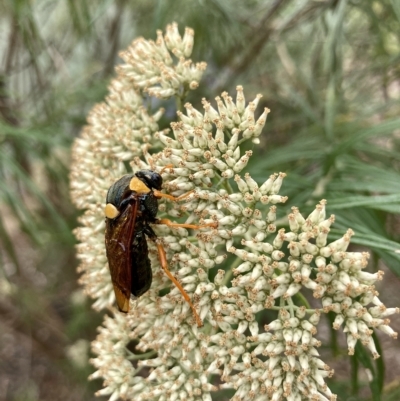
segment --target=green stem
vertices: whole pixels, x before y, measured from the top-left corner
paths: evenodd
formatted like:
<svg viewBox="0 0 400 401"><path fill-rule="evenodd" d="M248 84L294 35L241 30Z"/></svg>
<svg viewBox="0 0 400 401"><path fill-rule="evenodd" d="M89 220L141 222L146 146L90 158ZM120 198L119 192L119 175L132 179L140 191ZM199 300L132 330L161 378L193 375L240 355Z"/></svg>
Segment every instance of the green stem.
<svg viewBox="0 0 400 401"><path fill-rule="evenodd" d="M250 138L240 138L242 139L238 140L237 145L238 146L249 139Z"/></svg>
<svg viewBox="0 0 400 401"><path fill-rule="evenodd" d="M232 264L230 269L226 272L222 285L227 286L227 285L231 279L233 274L233 270L237 267L239 266L239 264L243 261L239 258L236 258L236 259Z"/></svg>
<svg viewBox="0 0 400 401"><path fill-rule="evenodd" d="M183 98L177 95L176 97L177 109L177 110L182 111L183 111Z"/></svg>
<svg viewBox="0 0 400 401"><path fill-rule="evenodd" d="M229 194L232 194L234 192L233 189L230 184L228 180L225 179L225 182L222 184L224 184L224 188L228 191Z"/></svg>
<svg viewBox="0 0 400 401"><path fill-rule="evenodd" d="M275 306L269 307L268 310L275 310L280 311L278 310L285 309L291 311L293 310L294 311L298 309L300 309L301 308L297 306L293 304L294 305L289 305ZM314 309L305 309L305 312L311 314L315 313L316 310Z"/></svg>
<svg viewBox="0 0 400 401"><path fill-rule="evenodd" d="M310 306L308 301L302 293L299 292L295 294L296 298L298 298L300 302L303 306L308 307Z"/></svg>
<svg viewBox="0 0 400 401"><path fill-rule="evenodd" d="M153 350L146 353L140 354L135 354L128 350L127 351L128 355L127 359L130 360L137 360L148 359L156 355L157 353L157 352Z"/></svg>
<svg viewBox="0 0 400 401"><path fill-rule="evenodd" d="M291 297L290 296L287 300L287 302L288 304L291 317L294 317L295 316L295 312L294 307L295 306Z"/></svg>

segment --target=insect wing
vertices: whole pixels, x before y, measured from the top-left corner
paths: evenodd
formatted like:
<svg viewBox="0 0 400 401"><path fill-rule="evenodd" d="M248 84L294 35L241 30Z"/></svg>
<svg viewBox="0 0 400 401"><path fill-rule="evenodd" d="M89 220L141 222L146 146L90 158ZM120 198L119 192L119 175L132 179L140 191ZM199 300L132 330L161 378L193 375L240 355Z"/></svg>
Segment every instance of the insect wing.
<svg viewBox="0 0 400 401"><path fill-rule="evenodd" d="M132 240L134 235L135 225L139 200L133 198L131 203L129 203L119 216L114 219L107 219L106 224L105 243L110 272L117 303L119 310L125 313L129 311L129 303L131 291L131 248Z"/></svg>

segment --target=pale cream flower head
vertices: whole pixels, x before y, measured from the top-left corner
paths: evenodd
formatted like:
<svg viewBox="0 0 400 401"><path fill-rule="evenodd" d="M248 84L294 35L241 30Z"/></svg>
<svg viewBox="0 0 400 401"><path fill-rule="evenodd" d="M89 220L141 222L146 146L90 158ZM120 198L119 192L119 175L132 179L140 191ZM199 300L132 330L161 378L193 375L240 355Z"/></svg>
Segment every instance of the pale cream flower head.
<svg viewBox="0 0 400 401"><path fill-rule="evenodd" d="M211 400L211 393L219 389L209 381L217 374L224 383L219 387L236 389L233 400L335 400L324 380L334 373L320 358L316 349L321 343L315 338L320 315L331 311L336 314L334 329L344 324L350 355L358 339L378 357L371 334L374 327L396 337L386 316L399 312L399 308L386 308L379 300L373 284L383 276L363 272L369 254L346 251L353 233L350 229L341 239L328 243L328 234L335 217L325 217L326 201L322 200L308 217L303 217L296 207L288 217L289 232L276 226L276 208L288 198L279 194L285 173L272 174L260 185L244 170L253 152L242 150L241 145L248 140L257 145L269 111L255 112L261 96L246 104L242 86L238 86L235 100L226 93L216 98L216 108L203 98L201 112L189 103L184 105L186 112L177 112L178 121L171 124L171 130L160 131L157 122L163 113L161 109L150 115L143 104L143 94L164 98L176 96L182 99L188 91L198 86L206 63L193 64L189 58L193 45L193 31L187 28L182 39L176 24L172 24L164 37L159 31L156 42L139 39L120 55L126 63L117 68L118 75L111 83L106 101L95 106L89 115L87 125L73 146L71 174L71 193L76 206L85 211L75 232L79 242L77 249L80 261L81 283L97 309L110 308L112 316L107 316L92 347L96 357L91 360L97 370L91 377L104 379L104 388L97 394L110 396L110 400L121 398L135 400ZM198 328L188 305L160 268L154 245L149 241L149 254L153 271L153 282L149 291L131 303L130 314L124 315L113 309L114 297L104 246L104 205L108 187L123 175L143 168L163 171L164 191L177 196L193 190L192 194L180 202L161 201L159 207L159 216L195 224L217 222L217 228L208 227L196 232L159 225L153 227L166 249L170 268L192 300L204 324L204 328ZM292 297L304 289L311 290L321 308L311 309L294 304ZM278 311L277 319L261 328L257 319L266 308ZM132 340L137 342L134 353L126 347Z"/></svg>

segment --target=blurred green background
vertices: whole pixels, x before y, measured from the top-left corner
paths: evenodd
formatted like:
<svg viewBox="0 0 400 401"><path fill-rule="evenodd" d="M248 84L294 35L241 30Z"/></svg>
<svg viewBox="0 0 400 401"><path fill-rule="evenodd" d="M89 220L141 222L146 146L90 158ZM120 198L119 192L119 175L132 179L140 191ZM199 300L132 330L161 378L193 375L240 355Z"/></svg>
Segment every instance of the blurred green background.
<svg viewBox="0 0 400 401"><path fill-rule="evenodd" d="M321 198L328 199L328 213L337 215L331 238L339 238L349 226L355 230L354 249L369 249L373 254L370 270L385 269L386 275L380 289L382 299L390 306L400 306L400 256L398 243L400 231L400 0L225 0L96 1L84 0L5 0L0 5L0 388L0 401L93 400L101 381L88 382L87 377L93 370L86 360L90 357L89 341L94 339L102 317L93 311L78 285L72 232L78 213L71 204L68 191L69 147L84 125L87 112L105 96L120 51L138 36L155 39L155 31L174 21L178 22L182 34L185 25L195 29L194 61L207 61L208 67L200 87L189 100L199 107L201 96L212 100L224 90L234 96L236 84L244 85L247 101L263 93L262 106L271 109L264 133L249 166L252 177L262 183L272 172L285 171L288 175L280 194L289 196L289 202L280 209L286 214L293 204L308 213ZM341 400L400 400L400 348L398 342L379 335L384 357L375 362L360 348L356 358L348 359L340 334L336 337L326 325L320 331L323 359L337 371L328 383ZM400 331L400 318L393 318L393 327ZM226 395L220 394L213 399L222 400ZM368 381L367 369L374 380Z"/></svg>

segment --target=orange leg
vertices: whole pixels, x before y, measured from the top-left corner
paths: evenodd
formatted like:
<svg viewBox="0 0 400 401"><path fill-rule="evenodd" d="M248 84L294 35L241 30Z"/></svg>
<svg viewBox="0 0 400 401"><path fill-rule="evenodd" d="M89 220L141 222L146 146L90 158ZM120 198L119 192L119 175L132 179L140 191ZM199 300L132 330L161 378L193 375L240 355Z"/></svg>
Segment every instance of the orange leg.
<svg viewBox="0 0 400 401"><path fill-rule="evenodd" d="M156 198L161 198L163 197L173 201L179 201L185 198L194 192L194 190L192 190L178 197L173 196L168 194L162 193L163 192L157 190L153 190L153 192Z"/></svg>
<svg viewBox="0 0 400 401"><path fill-rule="evenodd" d="M185 300L189 305L193 312L198 327L201 327L203 324L189 297L185 290L184 290L182 286L172 274L169 270L165 251L163 246L157 239L156 244L158 251L160 263L165 273L180 291Z"/></svg>
<svg viewBox="0 0 400 401"><path fill-rule="evenodd" d="M209 227L217 228L218 224L217 222L202 224L204 225L198 225L182 223L175 223L168 219L158 219L156 224L163 224L169 226L167 227L176 228L180 228L178 227L193 229L199 229Z"/></svg>
<svg viewBox="0 0 400 401"><path fill-rule="evenodd" d="M161 174L167 169L173 169L174 165L173 164L169 164L165 166L164 166L160 172L159 174Z"/></svg>

